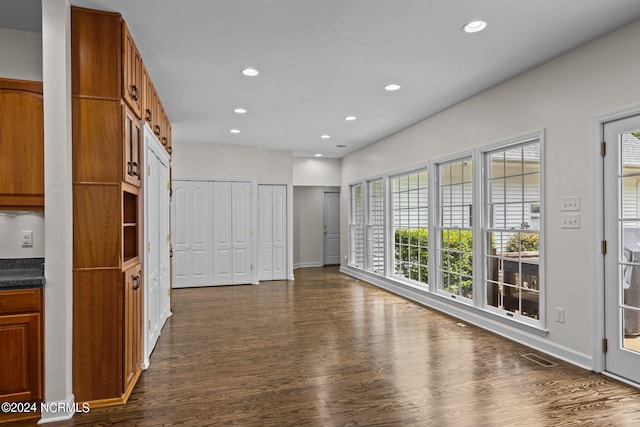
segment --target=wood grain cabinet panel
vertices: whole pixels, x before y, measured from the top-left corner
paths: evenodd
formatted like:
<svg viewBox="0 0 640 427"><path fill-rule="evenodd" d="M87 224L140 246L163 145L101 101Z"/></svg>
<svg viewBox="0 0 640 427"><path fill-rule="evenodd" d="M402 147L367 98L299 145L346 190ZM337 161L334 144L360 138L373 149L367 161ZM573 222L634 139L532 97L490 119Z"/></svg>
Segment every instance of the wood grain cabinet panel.
<svg viewBox="0 0 640 427"><path fill-rule="evenodd" d="M14 209L23 207L27 208L44 209L44 134L42 84L37 82L30 82L0 78L0 208Z"/></svg>
<svg viewBox="0 0 640 427"><path fill-rule="evenodd" d="M72 33L71 37L72 61L72 95L76 96L115 100L119 100L121 92L120 88L122 47L121 18L119 14L73 7L71 11L71 25Z"/></svg>
<svg viewBox="0 0 640 427"><path fill-rule="evenodd" d="M92 401L119 398L122 393L122 373L123 325L122 321L123 299L120 268L79 271L74 271L73 316L74 320L73 337L73 390L76 401Z"/></svg>
<svg viewBox="0 0 640 427"><path fill-rule="evenodd" d="M140 148L142 137L142 122L138 120L130 109L123 105L123 139L122 146L124 151L123 180L137 187L141 186L141 180L142 166L140 156Z"/></svg>
<svg viewBox="0 0 640 427"><path fill-rule="evenodd" d="M74 269L121 267L121 262L121 193L119 185L89 185L75 184L74 189Z"/></svg>
<svg viewBox="0 0 640 427"><path fill-rule="evenodd" d="M142 80L143 66L141 56L131 35L124 21L122 21L122 72L123 80L122 90L123 88L122 97L129 106L137 118L142 119L141 115L144 86Z"/></svg>
<svg viewBox="0 0 640 427"><path fill-rule="evenodd" d="M122 146L121 107L119 102L97 99L74 98L72 102L73 110L73 179L75 183L89 182L102 183L116 183L122 180L122 172L119 166L122 162Z"/></svg>

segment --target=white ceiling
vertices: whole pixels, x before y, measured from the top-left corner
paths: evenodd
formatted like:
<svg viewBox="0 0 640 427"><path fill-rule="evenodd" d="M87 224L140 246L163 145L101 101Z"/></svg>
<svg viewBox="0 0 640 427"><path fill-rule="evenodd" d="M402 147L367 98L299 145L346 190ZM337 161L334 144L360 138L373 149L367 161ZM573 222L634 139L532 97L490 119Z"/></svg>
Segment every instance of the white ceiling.
<svg viewBox="0 0 640 427"><path fill-rule="evenodd" d="M249 145L268 149L289 150L302 157L320 153L328 157L341 157L374 142L640 17L640 0L232 0L71 0L72 5L123 13L172 122L175 143L188 142ZM0 26L33 30L39 18L32 10L19 14L18 0L0 0ZM473 19L483 19L489 24L485 31L471 36L460 30L464 24ZM253 79L242 76L241 70L249 65L257 68L261 74ZM384 85L393 81L403 85L398 92L385 92ZM233 109L242 106L249 111L243 116L233 113ZM36 0L19 0L26 6L40 3ZM359 119L347 123L343 117L353 114ZM332 136L327 140L319 138L324 133ZM242 131L231 135L232 128Z"/></svg>

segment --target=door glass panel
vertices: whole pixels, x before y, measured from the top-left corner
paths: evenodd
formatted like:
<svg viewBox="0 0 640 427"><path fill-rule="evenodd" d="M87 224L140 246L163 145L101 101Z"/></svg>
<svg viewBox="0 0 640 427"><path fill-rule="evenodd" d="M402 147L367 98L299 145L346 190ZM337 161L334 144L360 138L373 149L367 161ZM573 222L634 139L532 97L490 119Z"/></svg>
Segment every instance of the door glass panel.
<svg viewBox="0 0 640 427"><path fill-rule="evenodd" d="M621 331L623 348L635 352L640 352L640 221L633 221L640 218L640 139L640 132L627 132L620 135L619 156L620 154L618 185L619 205L621 221L619 221L620 239L621 244L619 250L619 292L621 305L620 310L622 320Z"/></svg>

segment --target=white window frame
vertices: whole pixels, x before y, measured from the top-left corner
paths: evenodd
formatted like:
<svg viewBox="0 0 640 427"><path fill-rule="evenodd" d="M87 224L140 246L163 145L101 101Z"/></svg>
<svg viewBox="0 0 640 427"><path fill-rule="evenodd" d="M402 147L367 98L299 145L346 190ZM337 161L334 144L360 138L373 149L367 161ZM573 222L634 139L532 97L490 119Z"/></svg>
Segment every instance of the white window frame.
<svg viewBox="0 0 640 427"><path fill-rule="evenodd" d="M365 196L364 213L365 220L364 269L372 273L384 276L386 273L387 243L386 232L387 227L386 214L388 207L387 199L386 182L384 177L378 177L366 181L365 191L364 192ZM382 202L382 213L381 211L382 220L381 224L376 223L372 225L371 218L371 185L376 182L380 182L382 187L381 204ZM373 239L372 234L377 227L382 227L382 265L380 270L376 270L375 265L372 261L373 249L370 244Z"/></svg>
<svg viewBox="0 0 640 427"><path fill-rule="evenodd" d="M433 197L434 214L431 221L432 230L435 238L430 238L433 250L431 258L435 260L433 273L435 278L432 291L467 305L478 305L478 277L483 277L478 274L480 265L477 261L478 239L478 208L478 197L477 172L478 168L475 151L471 150L451 155L433 161L431 193ZM440 179L440 170L441 166L454 162L460 161L464 162L468 158L472 166L471 183L471 203L473 207L470 218L471 225L467 227L456 227L460 229L469 229L472 233L472 273L471 277L472 283L472 297L468 298L461 295L451 293L443 289L442 258L442 232L444 228L455 229L450 227L445 227L442 223L442 207L440 201L441 184Z"/></svg>
<svg viewBox="0 0 640 427"><path fill-rule="evenodd" d="M424 288L430 289L432 281L432 253L431 235L429 234L429 242L427 247L427 251L429 255L429 263L426 265L430 281L427 283L412 279L395 273L395 240L394 217L394 209L393 198L394 194L393 187L393 180L399 178L412 175L426 174L427 182L427 220L425 227L430 234L432 228L431 195L431 178L430 167L426 164L417 168L390 175L388 178L388 188L389 186L388 198L389 226L387 227L389 231L389 242L387 246L389 257L388 267L389 275L387 276L412 283ZM418 190L422 189L419 186Z"/></svg>
<svg viewBox="0 0 640 427"><path fill-rule="evenodd" d="M348 260L348 265L355 268L364 269L365 256L366 252L365 241L366 241L365 237L366 199L366 187L365 182L358 182L350 185L349 188L349 224L348 247L349 251ZM357 224L355 221L354 206L354 189L358 186L362 186L362 224ZM362 264L358 264L356 258L358 256L354 256L356 249L354 230L357 226L362 228Z"/></svg>
<svg viewBox="0 0 640 427"><path fill-rule="evenodd" d="M478 157L482 165L482 172L480 189L482 193L482 220L481 238L477 239L481 245L482 273L480 280L482 291L482 307L487 311L512 320L516 322L523 323L539 329L544 329L546 325L546 302L545 255L545 211L544 202L545 178L544 131L540 131L478 149ZM533 143L539 141L540 149L539 181L540 189L539 211L538 215L539 227L537 231L539 238L539 257L538 274L539 286L538 290L539 296L539 319L535 319L525 316L488 304L487 299L487 277L485 263L487 253L486 236L490 230L497 230L491 226L490 198L488 181L489 161L491 153L503 151Z"/></svg>

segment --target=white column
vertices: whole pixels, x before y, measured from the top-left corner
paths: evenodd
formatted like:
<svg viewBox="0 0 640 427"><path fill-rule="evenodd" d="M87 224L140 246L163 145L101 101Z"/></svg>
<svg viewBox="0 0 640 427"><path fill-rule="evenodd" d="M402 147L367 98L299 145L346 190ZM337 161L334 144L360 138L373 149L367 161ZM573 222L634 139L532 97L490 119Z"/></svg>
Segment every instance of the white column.
<svg viewBox="0 0 640 427"><path fill-rule="evenodd" d="M40 423L70 419L74 413L72 406L74 399L72 391L72 331L73 286L72 277L72 242L73 234L72 211L71 78L70 47L70 7L67 0L42 0L43 78L45 157L45 270L46 284L44 290L45 335L44 346L44 402L53 409L43 411Z"/></svg>

